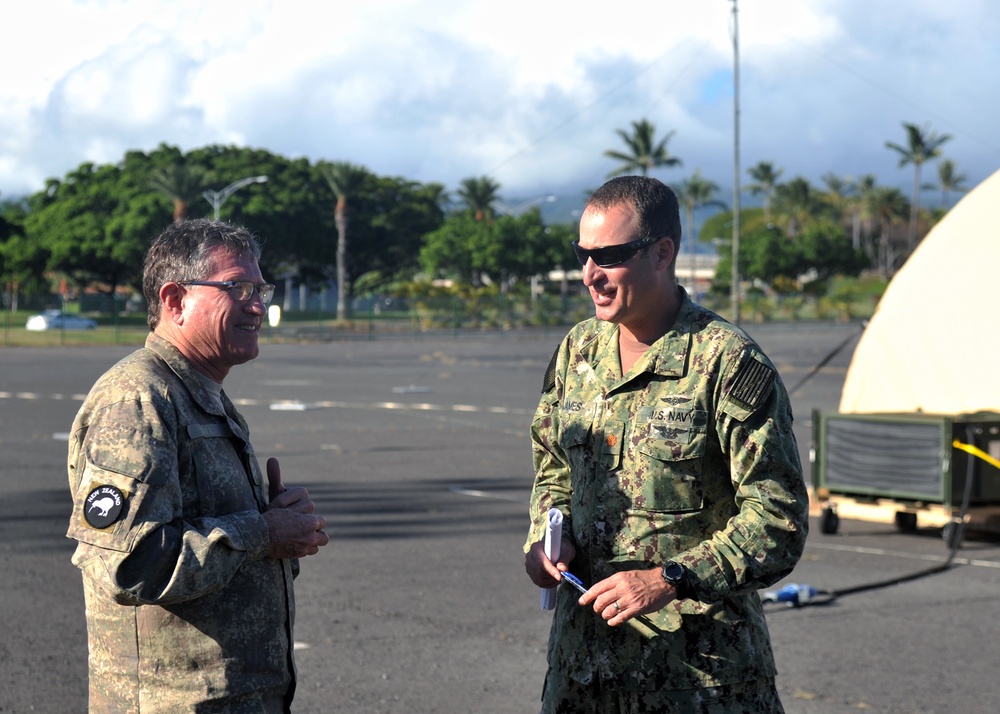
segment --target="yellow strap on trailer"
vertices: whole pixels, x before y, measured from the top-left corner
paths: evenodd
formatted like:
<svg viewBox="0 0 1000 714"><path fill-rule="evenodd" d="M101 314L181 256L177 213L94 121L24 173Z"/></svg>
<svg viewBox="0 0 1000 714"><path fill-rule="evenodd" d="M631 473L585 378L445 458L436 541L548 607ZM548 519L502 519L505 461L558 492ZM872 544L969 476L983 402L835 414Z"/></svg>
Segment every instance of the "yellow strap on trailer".
<svg viewBox="0 0 1000 714"><path fill-rule="evenodd" d="M953 442L953 447L964 451L987 462L996 468L1000 469L1000 460L998 460L971 444L966 444L956 439Z"/></svg>

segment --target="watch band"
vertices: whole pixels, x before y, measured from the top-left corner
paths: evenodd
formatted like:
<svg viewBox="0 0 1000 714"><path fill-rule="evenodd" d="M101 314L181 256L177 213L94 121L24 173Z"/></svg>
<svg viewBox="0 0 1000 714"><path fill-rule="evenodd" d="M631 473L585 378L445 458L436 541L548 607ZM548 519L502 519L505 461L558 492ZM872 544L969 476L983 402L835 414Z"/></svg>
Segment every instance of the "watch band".
<svg viewBox="0 0 1000 714"><path fill-rule="evenodd" d="M689 599L692 595L692 589L689 582L687 569L682 565L674 561L668 561L663 566L661 570L661 575L664 580L674 588L677 599Z"/></svg>

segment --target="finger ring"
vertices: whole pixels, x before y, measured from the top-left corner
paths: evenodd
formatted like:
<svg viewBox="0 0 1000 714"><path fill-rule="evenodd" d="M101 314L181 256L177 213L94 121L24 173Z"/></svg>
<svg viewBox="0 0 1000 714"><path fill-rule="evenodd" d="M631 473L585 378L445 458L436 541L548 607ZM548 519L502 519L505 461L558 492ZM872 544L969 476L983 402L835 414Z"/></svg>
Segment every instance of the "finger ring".
<svg viewBox="0 0 1000 714"><path fill-rule="evenodd" d="M622 609L616 600L615 602L614 600L613 605L616 609L616 610L620 612Z"/></svg>

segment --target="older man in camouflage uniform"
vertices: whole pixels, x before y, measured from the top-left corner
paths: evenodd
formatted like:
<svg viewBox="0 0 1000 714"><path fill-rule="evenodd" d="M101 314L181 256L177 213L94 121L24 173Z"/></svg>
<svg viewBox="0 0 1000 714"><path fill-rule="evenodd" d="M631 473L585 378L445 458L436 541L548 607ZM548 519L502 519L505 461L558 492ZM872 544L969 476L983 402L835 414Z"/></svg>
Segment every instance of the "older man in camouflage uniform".
<svg viewBox="0 0 1000 714"><path fill-rule="evenodd" d="M746 333L692 302L676 281L674 269L681 234L677 200L671 190L655 179L631 176L611 180L592 195L581 220L579 241L574 245L597 315L573 327L552 358L531 430L536 477L531 498L532 527L526 545L526 571L538 587L554 587L567 570L591 586L584 596L564 585L560 589L549 642L549 666L541 702L545 713L781 712L769 635L757 591L789 574L802 552L807 531L807 496L793 433L789 398L773 365ZM564 513L562 551L555 564L545 556L543 539L549 508Z"/></svg>
<svg viewBox="0 0 1000 714"><path fill-rule="evenodd" d="M295 686L293 655L293 580L300 557L317 553L329 540L305 488L284 488L276 459L268 460L266 481L250 444L248 426L221 387L231 367L257 357L259 329L274 286L263 283L258 263L260 246L249 232L223 223L200 220L172 225L154 241L145 259L144 284L150 330L145 347L126 357L98 380L79 411L72 428L68 464L74 507L68 535L79 542L72 560L83 572L89 639L90 711L140 714L190 712L289 712Z"/></svg>

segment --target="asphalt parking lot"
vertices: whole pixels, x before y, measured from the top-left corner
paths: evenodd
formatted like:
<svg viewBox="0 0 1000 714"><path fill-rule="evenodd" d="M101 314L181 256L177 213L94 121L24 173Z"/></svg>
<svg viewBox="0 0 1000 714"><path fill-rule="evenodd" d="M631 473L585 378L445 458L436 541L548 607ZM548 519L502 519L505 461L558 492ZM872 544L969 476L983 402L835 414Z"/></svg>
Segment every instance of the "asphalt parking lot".
<svg viewBox="0 0 1000 714"><path fill-rule="evenodd" d="M551 331L513 334L446 335L308 344L265 344L259 360L232 371L225 388L249 421L259 458L279 457L285 483L305 485L329 521L330 546L304 562L298 585L297 657L300 679L294 712L519 713L537 711L549 619L522 570L527 498L532 478L527 430L549 356L562 334ZM92 347L56 349L0 348L0 610L6 633L0 640L0 712L85 712L87 649L81 580L69 561L73 544L64 537L70 504L65 471L66 434L83 395L97 376L133 348ZM970 537L948 571L889 588L860 592L822 607L767 606L786 712L793 713L995 711L990 674L1000 654L995 622L1000 574L1000 542ZM889 525L844 520L837 535L822 535L814 524L803 560L788 581L836 590L912 573L944 561L949 552L937 531L902 534ZM749 326L792 388L837 346L858 332L858 325ZM800 453L808 459L811 409L835 410L854 341L793 394Z"/></svg>

